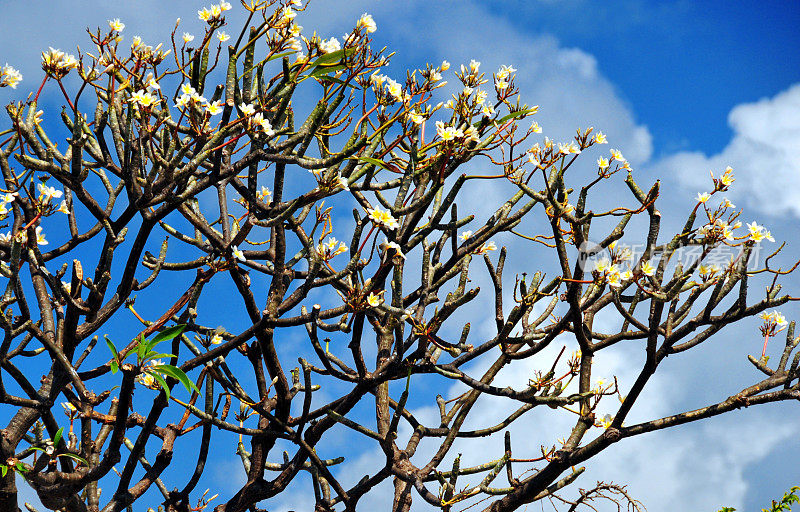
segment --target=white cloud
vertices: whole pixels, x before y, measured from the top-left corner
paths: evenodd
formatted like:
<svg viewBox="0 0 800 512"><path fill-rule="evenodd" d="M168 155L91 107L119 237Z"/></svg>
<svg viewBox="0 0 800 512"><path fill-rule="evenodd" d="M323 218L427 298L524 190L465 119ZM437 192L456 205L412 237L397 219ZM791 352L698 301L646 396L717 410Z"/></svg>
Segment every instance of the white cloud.
<svg viewBox="0 0 800 512"><path fill-rule="evenodd" d="M765 98L756 102L738 105L729 114L728 121L734 133L730 143L719 153L711 156L700 152L683 152L672 155L654 163L651 170L660 177L677 176L685 186L694 190L706 190L710 188L709 170L713 170L716 176L729 165L733 167L737 179L728 194L733 198L741 198L749 206L767 214L778 216L790 214L796 217L800 216L800 189L797 185L800 174L800 84L797 84L771 98Z"/></svg>

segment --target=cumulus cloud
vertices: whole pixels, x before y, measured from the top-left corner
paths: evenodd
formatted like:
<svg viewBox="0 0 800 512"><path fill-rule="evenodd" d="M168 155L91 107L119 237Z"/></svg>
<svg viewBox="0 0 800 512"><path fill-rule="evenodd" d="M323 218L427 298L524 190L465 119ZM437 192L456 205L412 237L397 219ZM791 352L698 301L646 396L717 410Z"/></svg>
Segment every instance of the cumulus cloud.
<svg viewBox="0 0 800 512"><path fill-rule="evenodd" d="M797 84L771 98L765 98L756 102L738 105L729 114L728 121L734 133L728 145L719 154L707 155L701 152L681 152L667 157L653 164L652 168L658 176L677 176L687 188L705 190L710 187L709 169L718 174L729 165L734 168L737 180L730 192L731 198L742 198L747 205L764 213L779 217L787 214L800 218L800 188L797 184L800 173L800 84Z"/></svg>

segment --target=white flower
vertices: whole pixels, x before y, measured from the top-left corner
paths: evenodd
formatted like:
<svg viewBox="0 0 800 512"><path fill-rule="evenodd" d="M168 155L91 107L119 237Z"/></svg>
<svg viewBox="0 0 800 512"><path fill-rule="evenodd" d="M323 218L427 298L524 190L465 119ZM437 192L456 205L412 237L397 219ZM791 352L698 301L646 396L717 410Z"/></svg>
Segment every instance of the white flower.
<svg viewBox="0 0 800 512"><path fill-rule="evenodd" d="M608 159L601 157L597 159L597 163L598 167L602 170L604 170L609 167L609 163Z"/></svg>
<svg viewBox="0 0 800 512"><path fill-rule="evenodd" d="M651 260L643 261L640 268L642 273L647 276L653 276L655 272L655 268L650 261Z"/></svg>
<svg viewBox="0 0 800 512"><path fill-rule="evenodd" d="M607 140L606 135L601 132L599 132L595 134L594 138L594 142L598 144L607 144Z"/></svg>
<svg viewBox="0 0 800 512"><path fill-rule="evenodd" d="M65 214L69 214L69 211L68 206L66 200L63 200L60 204L59 209L58 207L57 212L63 213Z"/></svg>
<svg viewBox="0 0 800 512"><path fill-rule="evenodd" d="M707 192L702 192L704 193L698 193L696 199L698 202L703 203L707 202L710 198L711 196L712 195Z"/></svg>
<svg viewBox="0 0 800 512"><path fill-rule="evenodd" d="M443 60L440 66L441 71L446 71L450 68L450 64L447 60Z"/></svg>
<svg viewBox="0 0 800 512"><path fill-rule="evenodd" d="M390 95L397 101L403 101L403 92L402 87L400 83L390 78L385 78L387 86L387 89Z"/></svg>
<svg viewBox="0 0 800 512"><path fill-rule="evenodd" d="M474 252L474 254L479 255L483 255L489 252L489 251L493 251L497 250L497 247L494 241L489 241L484 244Z"/></svg>
<svg viewBox="0 0 800 512"><path fill-rule="evenodd" d="M242 104L241 103L240 108L242 112L245 116L249 116L255 113L255 108L253 104Z"/></svg>
<svg viewBox="0 0 800 512"><path fill-rule="evenodd" d="M143 373L136 376L136 380L143 385L150 388L156 387L157 384L155 378L149 373Z"/></svg>
<svg viewBox="0 0 800 512"><path fill-rule="evenodd" d="M116 18L112 20L107 21L111 29L117 32L120 32L124 30L125 26L125 24L121 22L119 18Z"/></svg>
<svg viewBox="0 0 800 512"><path fill-rule="evenodd" d="M158 98L149 92L143 91L137 91L133 93L132 92L130 102L132 103L136 103L144 107L150 107L158 101Z"/></svg>
<svg viewBox="0 0 800 512"><path fill-rule="evenodd" d="M403 259L407 259L401 248L399 244L393 241L388 241L388 239L384 238L384 242L380 246L383 250L385 255L389 253L390 249L394 251L394 255L398 256Z"/></svg>
<svg viewBox="0 0 800 512"><path fill-rule="evenodd" d="M205 107L208 113L212 115L216 115L222 112L222 106L221 102L218 100L211 103L206 103Z"/></svg>
<svg viewBox="0 0 800 512"><path fill-rule="evenodd" d="M224 11L232 9L232 5L228 2L224 0L221 0L219 4L221 11Z"/></svg>
<svg viewBox="0 0 800 512"><path fill-rule="evenodd" d="M435 124L437 130L437 134L445 141L449 141L454 139L463 137L464 135L463 131L452 126L447 126L441 121L437 121Z"/></svg>
<svg viewBox="0 0 800 512"><path fill-rule="evenodd" d="M268 120L264 118L262 113L258 112L252 116L252 122L260 126L262 130L267 136L271 136L275 135L275 131L273 129L271 124Z"/></svg>
<svg viewBox="0 0 800 512"><path fill-rule="evenodd" d="M511 66L502 65L496 74L498 80L506 81L513 73L517 71L516 69Z"/></svg>
<svg viewBox="0 0 800 512"><path fill-rule="evenodd" d="M179 108L185 107L191 100L192 99L190 95L186 94L182 94L181 96L176 99L176 103L175 106Z"/></svg>
<svg viewBox="0 0 800 512"><path fill-rule="evenodd" d="M37 240L37 244L40 245L47 245L48 243L43 232L43 230L42 226L37 226L35 230L35 232Z"/></svg>
<svg viewBox="0 0 800 512"><path fill-rule="evenodd" d="M376 31L377 27L371 15L364 13L359 19L356 25L358 29L364 28L368 33L372 33Z"/></svg>
<svg viewBox="0 0 800 512"><path fill-rule="evenodd" d="M263 186L261 186L260 190L256 192L256 198L263 201L267 198L271 196L271 192L267 187Z"/></svg>
<svg viewBox="0 0 800 512"><path fill-rule="evenodd" d="M183 41L186 43L188 43L194 40L195 36L187 32L184 32L183 35Z"/></svg>
<svg viewBox="0 0 800 512"><path fill-rule="evenodd" d="M230 35L223 31L219 31L216 35L220 42L224 42L230 39Z"/></svg>
<svg viewBox="0 0 800 512"><path fill-rule="evenodd" d="M350 190L349 185L348 179L344 177L340 176L338 176L336 180L337 180L336 185L344 190L348 191Z"/></svg>
<svg viewBox="0 0 800 512"><path fill-rule="evenodd" d="M59 199L63 194L63 192L54 188L54 187L47 186L40 182L37 186L40 194L40 199L44 202L48 202L52 198Z"/></svg>
<svg viewBox="0 0 800 512"><path fill-rule="evenodd" d="M367 298L367 303L372 307L376 307L382 304L383 302L383 298L379 295L381 294L375 294L374 292L370 292L369 296Z"/></svg>
<svg viewBox="0 0 800 512"><path fill-rule="evenodd" d="M465 241L469 239L472 235L472 231L470 230L466 230L460 234L459 238L463 241Z"/></svg>
<svg viewBox="0 0 800 512"><path fill-rule="evenodd" d="M234 257L240 261L244 262L247 260L246 259L243 253L238 247L234 245L235 246L231 246L232 254Z"/></svg>
<svg viewBox="0 0 800 512"><path fill-rule="evenodd" d="M14 89L22 79L22 76L20 72L11 66L6 63L0 70L0 87L9 86Z"/></svg>
<svg viewBox="0 0 800 512"><path fill-rule="evenodd" d="M218 345L222 343L224 340L221 334L217 333L215 333L210 339L210 343L214 345Z"/></svg>

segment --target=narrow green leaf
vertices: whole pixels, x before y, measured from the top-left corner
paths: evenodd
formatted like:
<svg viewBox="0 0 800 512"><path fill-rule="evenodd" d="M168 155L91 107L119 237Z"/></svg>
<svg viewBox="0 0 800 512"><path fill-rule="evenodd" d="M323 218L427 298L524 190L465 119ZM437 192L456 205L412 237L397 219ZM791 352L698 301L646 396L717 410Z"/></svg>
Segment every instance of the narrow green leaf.
<svg viewBox="0 0 800 512"><path fill-rule="evenodd" d="M7 473L9 467L3 464L0 464L0 475L3 477L5 477Z"/></svg>
<svg viewBox="0 0 800 512"><path fill-rule="evenodd" d="M119 366L117 361L116 360L112 360L110 363L110 367L112 374L116 374L119 369Z"/></svg>
<svg viewBox="0 0 800 512"><path fill-rule="evenodd" d="M345 55L345 49L341 49L336 51L325 54L321 56L311 63L312 69L317 67L324 66L330 66L334 65L342 60Z"/></svg>
<svg viewBox="0 0 800 512"><path fill-rule="evenodd" d="M509 120L527 115L535 112L537 109L525 109L527 110L522 110L508 114L505 116L497 120L497 123L501 124Z"/></svg>
<svg viewBox="0 0 800 512"><path fill-rule="evenodd" d="M142 362L143 364L147 362L155 359L168 358L175 357L174 354L160 353L150 352L150 353L146 355L146 356Z"/></svg>
<svg viewBox="0 0 800 512"><path fill-rule="evenodd" d="M157 344L163 341L169 340L174 338L180 335L185 329L186 325L180 324L182 325L176 325L165 329L155 336L151 341L151 349Z"/></svg>
<svg viewBox="0 0 800 512"><path fill-rule="evenodd" d="M148 372L159 384L162 388L167 398L169 399L170 395L170 390L168 385L161 375L158 374L154 372Z"/></svg>
<svg viewBox="0 0 800 512"><path fill-rule="evenodd" d="M119 356L117 351L113 343L106 335L104 335L104 339L105 339L107 345L111 351L113 355L115 360L119 360Z"/></svg>
<svg viewBox="0 0 800 512"><path fill-rule="evenodd" d="M294 51L288 51L290 52L285 52L273 55L274 56L269 57L266 61L267 62L287 56L296 54L296 52Z"/></svg>
<svg viewBox="0 0 800 512"><path fill-rule="evenodd" d="M375 165L376 165L383 168L387 170L391 170L386 163L381 160L375 158L369 157L359 157L358 160Z"/></svg>
<svg viewBox="0 0 800 512"><path fill-rule="evenodd" d="M57 432L54 437L53 439L53 443L56 447L57 446L62 437L63 433L64 427L61 427Z"/></svg>
<svg viewBox="0 0 800 512"><path fill-rule="evenodd" d="M329 81L345 85L346 86L358 90L361 88L351 83L348 83L336 77L325 74L320 74L314 76L317 80L322 81Z"/></svg>
<svg viewBox="0 0 800 512"><path fill-rule="evenodd" d="M186 387L188 391L196 390L199 394L199 390L196 386L181 369L171 365L159 365L153 367L153 370L162 373L179 381Z"/></svg>
<svg viewBox="0 0 800 512"><path fill-rule="evenodd" d="M316 68L311 72L307 76L317 78L330 73L335 73L335 72L346 68L346 66L342 64L339 64L331 66L321 66Z"/></svg>
<svg viewBox="0 0 800 512"><path fill-rule="evenodd" d="M70 453L61 453L63 454L58 454L57 457L67 457L76 460L80 462L84 465L88 467L89 465L87 461L83 458L77 455Z"/></svg>

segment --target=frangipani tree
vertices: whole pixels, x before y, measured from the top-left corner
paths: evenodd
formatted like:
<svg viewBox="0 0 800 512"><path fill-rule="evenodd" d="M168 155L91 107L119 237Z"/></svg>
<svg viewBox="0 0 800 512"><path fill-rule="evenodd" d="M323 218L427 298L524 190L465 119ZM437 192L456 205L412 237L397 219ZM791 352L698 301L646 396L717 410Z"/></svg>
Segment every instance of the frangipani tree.
<svg viewBox="0 0 800 512"><path fill-rule="evenodd" d="M738 209L721 195L735 182L732 168L716 173L677 233L662 233L658 182L642 187L620 150L603 151L587 181L571 169L585 151L608 144L603 132L580 128L572 141L542 139L534 107L520 100L513 66L486 75L476 60L452 70L447 61L392 78L385 73L391 54L370 46L376 22L366 13L342 39L306 35L294 18L307 7L300 1L251 0L241 4L248 17L241 30L225 32L230 3L220 2L197 12L206 27L202 36L173 30L170 44L151 47L139 38L123 44L121 20L90 33L93 48L76 56L51 48L43 53L41 86L26 101L7 106L10 122L0 141L5 228L0 245L3 278L0 401L8 414L0 444L0 510L18 510L17 481L24 478L49 510L112 511L160 506L169 511L250 511L309 482L317 510L357 510L363 497L387 481L393 484L392 511L428 506L448 512L479 503L489 511L508 511L545 498L572 510L603 497L639 506L620 485L599 483L573 499L560 492L579 478L587 461L616 442L749 406L798 398L798 339L777 308L794 298L780 293L779 275L785 273L756 252L772 235L756 222L742 226ZM719 402L672 416L625 424L638 399L666 356L694 349L727 326L760 315L764 346L785 329L786 345L778 361L750 357L763 378ZM632 381L598 381L592 366L604 351L623 343L640 347L644 362ZM573 420L557 444L511 438L509 427L534 410ZM245 483L231 495L201 492L213 451L238 455ZM378 454L368 474L350 475L338 469L353 449L330 440L345 428ZM63 93L66 140L58 147L59 128L45 123L37 100L46 87ZM515 406L501 422L466 428L477 400L487 397ZM473 334L464 310L488 293L495 328L490 337ZM531 255L528 273L510 277L503 273L508 251L496 241L517 238ZM467 192L488 187L509 194L484 217L486 206L463 200ZM501 370L522 365L539 368L515 387L494 385ZM593 194L601 187L627 190L611 209L597 209ZM427 390L458 384L465 391L453 399L413 393L418 382ZM419 419L412 405L437 405L440 419L432 424ZM463 466L453 447L486 455L482 464ZM11 65L0 70L0 84L17 87L22 77ZM503 437L504 451L492 454L481 448L491 436ZM749 282L767 276L764 295L749 292ZM620 320L609 331L596 320L603 314ZM549 277L536 266L548 259L556 264ZM641 242L638 251L619 242L623 235ZM546 231L525 233L534 218ZM488 273L490 290L472 284ZM317 100L309 109L300 97L310 92ZM710 264L722 251L727 257L722 265Z"/></svg>

